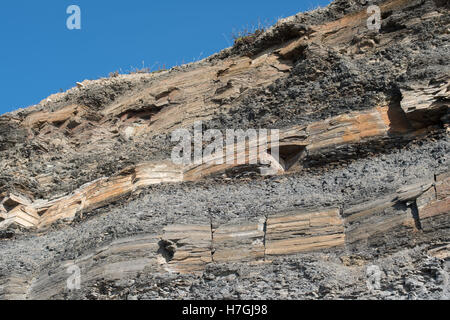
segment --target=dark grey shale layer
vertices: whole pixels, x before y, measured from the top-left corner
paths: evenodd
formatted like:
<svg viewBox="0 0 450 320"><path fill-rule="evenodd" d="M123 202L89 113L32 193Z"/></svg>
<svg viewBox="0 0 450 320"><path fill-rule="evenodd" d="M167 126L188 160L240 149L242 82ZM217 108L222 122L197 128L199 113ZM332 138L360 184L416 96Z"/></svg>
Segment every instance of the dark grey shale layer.
<svg viewBox="0 0 450 320"><path fill-rule="evenodd" d="M69 224L61 222L44 230L23 230L14 226L0 231L0 298L56 299L303 299L339 298L346 299L450 299L449 273L450 225L448 208L436 215L427 216L431 210L418 215L418 194L407 200L398 199L399 189L417 184L431 185L437 177L450 171L449 118L448 109L432 122L433 127L420 127L425 133L409 139L394 135L384 141L367 141L349 146L339 146L314 161L302 162L297 172L265 178L248 175L244 180L219 175L195 182L151 186L96 210L85 212ZM258 57L266 50L273 52L276 46L310 35L313 28L367 8L369 1L336 0L327 8L294 16L275 26L249 43L243 42L202 61L155 74L129 75L86 82L82 87L54 96L36 106L0 117L0 200L10 192L24 193L36 199L56 198L100 177L108 177L131 165L169 159L173 145L170 141L170 132L156 131L129 138L121 132L128 124L121 114L107 115L99 122L103 111L120 100L131 104L130 118L151 128L153 118L133 119L133 112L148 107L147 101L132 100L166 80L243 56ZM242 91L229 105L203 121L205 128L280 128L321 122L334 116L349 115L353 112L388 106L393 113L401 113L402 93L412 88L424 88L450 75L449 27L450 23L449 4L446 0L371 1L375 4L394 3L405 5L401 11L384 12L381 33L361 31L342 43L338 40L309 43L289 64L292 68L271 84ZM343 245L313 252L276 257L267 253L267 219L284 212L318 210L337 208L346 239ZM211 236L210 255L212 263L206 263L200 272L182 274L172 273L170 243L161 238L165 227L176 225L201 225ZM215 226L240 222L266 223L259 235L264 252L261 261L219 263L214 258L218 234ZM72 105L83 105L88 111L79 117L72 113L63 127L56 121L24 127L25 120L37 111L54 112ZM385 200L388 206L352 222L347 219L348 210L354 206ZM82 290L69 292L66 287L67 266L74 262L82 268ZM369 291L367 270L371 266L380 270L380 288ZM372 228L366 238L358 239L352 232L360 226L362 231ZM97 140L76 146L86 133ZM80 121L82 130L72 131L71 121ZM437 199L438 195L436 184L429 189ZM402 123L393 117L391 128ZM371 127L372 123L362 120L361 126ZM214 75L204 82L218 81ZM342 22L334 30L338 35ZM443 187L439 196L448 193Z"/></svg>

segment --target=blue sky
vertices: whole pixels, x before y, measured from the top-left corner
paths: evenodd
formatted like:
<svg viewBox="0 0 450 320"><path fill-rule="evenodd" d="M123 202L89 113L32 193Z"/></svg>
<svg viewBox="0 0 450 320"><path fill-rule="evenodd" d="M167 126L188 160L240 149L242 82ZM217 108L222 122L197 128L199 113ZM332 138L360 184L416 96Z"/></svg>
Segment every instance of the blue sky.
<svg viewBox="0 0 450 320"><path fill-rule="evenodd" d="M44 0L40 1L24 0L1 0L0 5L0 64L1 72L0 83L1 89L0 114L19 108L35 104L53 93L73 87L78 80L102 78L117 70L125 73L135 67L141 68L144 62L145 67L156 69L163 66L169 67L206 57L232 44L232 33L258 24L258 21L274 23L278 17L285 17L320 6L326 6L331 0L238 0L216 1L212 0L176 1L129 0L125 1L85 0ZM69 5L78 5L81 9L81 30L67 30L66 21L69 16L66 12Z"/></svg>

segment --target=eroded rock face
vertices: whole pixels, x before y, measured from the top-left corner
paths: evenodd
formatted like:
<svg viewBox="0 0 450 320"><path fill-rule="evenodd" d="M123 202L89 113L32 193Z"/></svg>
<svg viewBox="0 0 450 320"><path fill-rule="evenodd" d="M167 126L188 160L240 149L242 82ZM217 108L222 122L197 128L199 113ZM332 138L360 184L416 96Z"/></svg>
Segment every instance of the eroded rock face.
<svg viewBox="0 0 450 320"><path fill-rule="evenodd" d="M450 199L448 121L450 90L448 41L450 21L448 4L440 1L374 1L382 10L382 23L380 32L368 31L366 6L338 0L326 8L285 19L264 33L202 61L159 73L129 75L84 82L68 92L53 95L38 105L0 117L0 299L127 298L274 298L278 299L301 298L449 298ZM278 129L278 144L270 137L263 161L273 169L270 176L261 176L253 162L252 146L259 149L264 141L235 142L236 158L247 159L244 164L226 162L227 148L204 163L176 164L171 159L173 130L189 129L200 120L204 129ZM73 265L81 272L82 284L80 290L68 290L68 272ZM376 270L381 282L376 289L367 285L367 278Z"/></svg>

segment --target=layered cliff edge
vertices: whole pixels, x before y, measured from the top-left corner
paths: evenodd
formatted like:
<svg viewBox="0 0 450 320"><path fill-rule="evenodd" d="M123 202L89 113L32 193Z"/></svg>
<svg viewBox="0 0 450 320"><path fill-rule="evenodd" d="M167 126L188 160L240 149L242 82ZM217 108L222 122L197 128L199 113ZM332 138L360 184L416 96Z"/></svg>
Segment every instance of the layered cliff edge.
<svg viewBox="0 0 450 320"><path fill-rule="evenodd" d="M435 0L335 1L327 7L281 20L267 31L240 39L234 46L199 62L155 73L123 75L80 83L69 91L52 95L37 105L0 116L0 299L385 299L450 299L450 170L449 166L450 36L449 1ZM203 131L214 129L221 133L229 129L279 129L277 147L271 139L264 163L273 169L270 175L261 175L254 164L174 163L170 157L177 143L171 140L172 133L182 128L190 133L200 120ZM372 3L381 9L381 30L367 29L368 8ZM81 288L72 290L66 285L73 265L81 272ZM250 163L251 153L247 144L234 146ZM278 148L280 157L274 157L274 148Z"/></svg>

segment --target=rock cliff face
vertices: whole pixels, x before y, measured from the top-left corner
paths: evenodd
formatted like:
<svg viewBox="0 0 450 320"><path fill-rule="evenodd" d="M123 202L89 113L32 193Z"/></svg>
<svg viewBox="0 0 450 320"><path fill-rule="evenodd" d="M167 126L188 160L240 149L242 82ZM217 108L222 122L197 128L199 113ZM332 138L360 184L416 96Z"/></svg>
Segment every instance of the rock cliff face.
<svg viewBox="0 0 450 320"><path fill-rule="evenodd" d="M0 116L0 299L224 299L228 298L265 299L374 299L450 299L450 184L449 153L450 49L450 10L447 0L403 0L371 1L381 9L381 30L368 30L367 1L335 1L326 8L287 18L263 33L240 40L234 46L200 62L157 73L126 75L80 83L76 88L52 96L35 106ZM172 132L184 128L187 135L200 120L204 131L224 132L228 129L278 129L277 136L268 135L269 152L255 166L250 142L234 141L235 158L244 157L244 163L225 161L228 150L225 146L214 156L223 162L175 163L170 159L176 143L171 140ZM77 290L67 285L73 265L80 271L81 285ZM271 175L261 175L257 165L271 166ZM260 147L265 141L255 140L253 147Z"/></svg>

